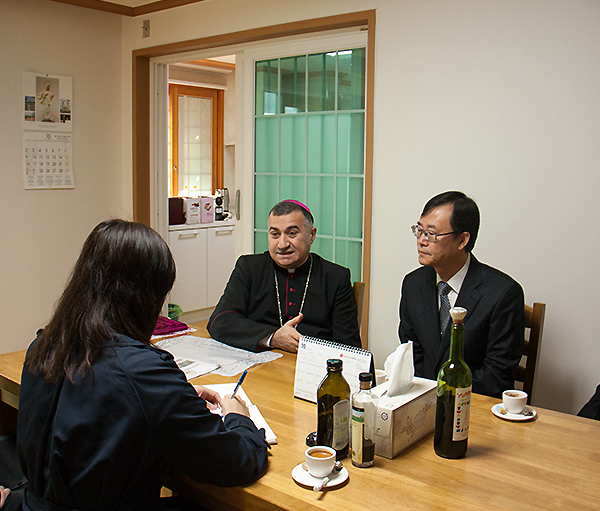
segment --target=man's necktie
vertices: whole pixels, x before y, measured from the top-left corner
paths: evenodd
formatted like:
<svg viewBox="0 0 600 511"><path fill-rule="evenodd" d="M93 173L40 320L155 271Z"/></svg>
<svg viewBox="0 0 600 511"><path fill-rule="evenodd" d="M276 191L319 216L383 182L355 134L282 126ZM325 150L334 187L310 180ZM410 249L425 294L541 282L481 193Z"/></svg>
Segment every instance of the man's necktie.
<svg viewBox="0 0 600 511"><path fill-rule="evenodd" d="M445 330L448 322L450 318L450 310L451 306L449 301L448 294L452 288L447 282L440 281L438 284L438 290L440 301L440 307L439 311L440 321L441 335Z"/></svg>

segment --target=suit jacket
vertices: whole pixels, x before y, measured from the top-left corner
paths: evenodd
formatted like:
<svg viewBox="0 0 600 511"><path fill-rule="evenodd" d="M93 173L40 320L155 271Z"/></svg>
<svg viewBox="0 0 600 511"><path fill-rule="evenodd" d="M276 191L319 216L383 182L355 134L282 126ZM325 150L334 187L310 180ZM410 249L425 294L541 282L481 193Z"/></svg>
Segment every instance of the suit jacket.
<svg viewBox="0 0 600 511"><path fill-rule="evenodd" d="M481 263L471 254L471 262L455 304L466 309L467 314L464 320L464 359L472 372L473 392L500 398L502 391L513 387L516 370L522 355L524 342L524 298L521 286L509 276L492 267ZM450 356L451 321L444 332L440 335L436 273L432 267L422 267L406 275L402 285L399 334L401 342L413 341L415 375L435 380L441 367Z"/></svg>
<svg viewBox="0 0 600 511"><path fill-rule="evenodd" d="M257 351L257 343L280 328L280 322L275 283L275 274L278 284L281 312L283 324L299 314L310 265L310 258L292 274L274 263L268 252L262 254L240 256L223 294L208 322L207 329L213 338L230 345L252 351ZM316 254L311 254L313 265L302 311L305 318L297 325L297 330L304 335L359 347L361 343L358 329L357 312L350 280L350 271L346 268L326 260Z"/></svg>
<svg viewBox="0 0 600 511"><path fill-rule="evenodd" d="M598 385L595 393L592 397L577 414L579 416L597 420L600 420L600 385Z"/></svg>

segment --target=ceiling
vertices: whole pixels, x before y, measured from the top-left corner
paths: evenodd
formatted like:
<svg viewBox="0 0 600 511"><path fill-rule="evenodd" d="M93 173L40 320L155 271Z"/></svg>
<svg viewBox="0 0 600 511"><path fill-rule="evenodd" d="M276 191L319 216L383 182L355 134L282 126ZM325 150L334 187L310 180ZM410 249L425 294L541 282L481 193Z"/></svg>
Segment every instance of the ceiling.
<svg viewBox="0 0 600 511"><path fill-rule="evenodd" d="M50 0L53 1L108 12L134 17L185 5L205 0L113 0L109 1L103 0Z"/></svg>

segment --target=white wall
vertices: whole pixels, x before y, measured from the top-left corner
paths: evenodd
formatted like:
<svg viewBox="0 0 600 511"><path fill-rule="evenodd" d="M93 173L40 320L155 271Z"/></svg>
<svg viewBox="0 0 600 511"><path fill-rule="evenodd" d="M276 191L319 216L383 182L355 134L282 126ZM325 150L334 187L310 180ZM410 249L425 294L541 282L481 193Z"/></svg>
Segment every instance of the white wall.
<svg viewBox="0 0 600 511"><path fill-rule="evenodd" d="M375 148L371 304L368 336L379 366L397 344L399 290L403 276L417 266L415 241L408 227L417 220L425 200L447 189L460 189L476 198L482 213L482 226L474 255L512 275L524 286L527 302L545 301L548 306L535 400L537 405L575 413L589 397L600 380L599 346L595 324L595 289L598 285L593 256L600 251L600 237L596 232L600 209L596 197L599 186L600 65L597 56L600 45L600 3L583 0L500 0L484 2L477 0L341 0L319 1L222 0L191 5L143 17L151 20L151 38L141 40L141 19L123 20L123 108L125 123L130 116L131 53L134 49L303 19L376 8Z"/></svg>
<svg viewBox="0 0 600 511"><path fill-rule="evenodd" d="M131 216L131 198L123 193L121 101L121 20L119 16L42 0L0 0L0 156L0 290L0 314L2 329L0 353L23 349L33 340L36 330L45 325L62 290L85 238L97 223L107 218ZM22 164L24 101L22 87L22 71L73 76L73 162L75 190L24 190Z"/></svg>

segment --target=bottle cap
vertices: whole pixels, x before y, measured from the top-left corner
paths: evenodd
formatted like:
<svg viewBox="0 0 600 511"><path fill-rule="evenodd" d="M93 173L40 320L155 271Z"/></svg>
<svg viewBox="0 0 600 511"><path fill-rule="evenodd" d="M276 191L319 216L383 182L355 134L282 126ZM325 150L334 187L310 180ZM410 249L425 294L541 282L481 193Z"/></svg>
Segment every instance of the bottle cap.
<svg viewBox="0 0 600 511"><path fill-rule="evenodd" d="M363 372L359 374L359 381L362 382L371 382L372 380L372 374L367 372Z"/></svg>
<svg viewBox="0 0 600 511"><path fill-rule="evenodd" d="M341 370L342 368L342 360L338 359L328 359L327 362L327 368L330 369L337 370Z"/></svg>
<svg viewBox="0 0 600 511"><path fill-rule="evenodd" d="M464 318L467 313L467 310L461 307L454 307L450 310L450 314L452 318L454 323L462 323L462 322Z"/></svg>

